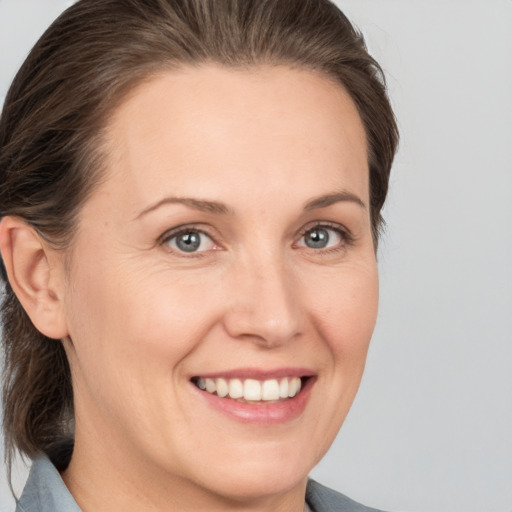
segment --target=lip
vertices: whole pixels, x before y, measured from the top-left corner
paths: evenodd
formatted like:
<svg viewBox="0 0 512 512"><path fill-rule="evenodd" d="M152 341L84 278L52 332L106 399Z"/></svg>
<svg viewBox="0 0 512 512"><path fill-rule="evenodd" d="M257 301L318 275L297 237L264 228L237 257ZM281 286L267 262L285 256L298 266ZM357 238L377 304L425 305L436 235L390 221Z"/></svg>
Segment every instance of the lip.
<svg viewBox="0 0 512 512"><path fill-rule="evenodd" d="M226 371L211 373L201 373L194 376L206 378L244 379L253 379L263 381L263 380L276 379L287 377L312 377L316 374L312 370L305 368L289 367L291 368L281 368L273 370L266 370L251 368L243 368Z"/></svg>
<svg viewBox="0 0 512 512"><path fill-rule="evenodd" d="M190 382L191 387L207 405L229 418L242 423L265 426L284 424L300 416L304 411L308 403L312 389L316 381L314 373L307 369L290 368L271 371L265 371L253 369L239 369L221 373L199 374L205 378L223 378L230 379L234 378L263 380L287 377L303 377L303 384L300 392L294 397L281 402L256 404L245 403L226 397L222 398L202 390Z"/></svg>

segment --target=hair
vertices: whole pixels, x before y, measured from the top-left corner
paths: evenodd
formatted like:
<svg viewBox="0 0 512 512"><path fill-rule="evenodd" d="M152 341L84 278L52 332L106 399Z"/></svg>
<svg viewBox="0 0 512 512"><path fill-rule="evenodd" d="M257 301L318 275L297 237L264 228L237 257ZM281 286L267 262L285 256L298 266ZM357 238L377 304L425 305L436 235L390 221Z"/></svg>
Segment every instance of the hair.
<svg viewBox="0 0 512 512"><path fill-rule="evenodd" d="M375 247L382 222L381 211L387 192L390 170L398 142L398 130L387 95L382 69L368 53L362 36L330 0L80 0L64 12L48 29L34 47L16 76L7 95L0 121L0 216L18 216L34 227L53 247L65 249L71 244L80 210L105 171L102 143L107 122L119 104L135 86L165 70L211 63L230 68L248 67L263 64L291 66L316 71L334 80L347 90L358 109L366 132L370 181L370 211ZM70 370L61 342L46 337L36 330L10 287L3 268L5 287L2 309L4 360L3 400L6 461L9 469L16 451L31 458L42 452L58 462L63 440L73 437L73 397Z"/></svg>

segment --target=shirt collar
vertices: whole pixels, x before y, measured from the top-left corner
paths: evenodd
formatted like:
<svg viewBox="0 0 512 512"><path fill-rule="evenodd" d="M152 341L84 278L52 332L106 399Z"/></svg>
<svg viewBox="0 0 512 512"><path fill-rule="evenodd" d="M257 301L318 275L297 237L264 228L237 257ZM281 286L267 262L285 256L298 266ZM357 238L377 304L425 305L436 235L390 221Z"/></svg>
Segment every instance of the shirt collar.
<svg viewBox="0 0 512 512"><path fill-rule="evenodd" d="M60 475L56 468L48 458L43 455L34 459L25 487L21 496L17 503L16 512L81 512L79 507L69 492Z"/></svg>

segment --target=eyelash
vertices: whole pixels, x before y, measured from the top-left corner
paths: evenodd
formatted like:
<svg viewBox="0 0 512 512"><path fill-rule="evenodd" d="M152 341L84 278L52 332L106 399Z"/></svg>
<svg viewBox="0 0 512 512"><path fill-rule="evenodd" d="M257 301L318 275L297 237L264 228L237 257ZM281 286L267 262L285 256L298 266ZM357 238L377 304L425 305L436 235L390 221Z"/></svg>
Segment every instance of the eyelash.
<svg viewBox="0 0 512 512"><path fill-rule="evenodd" d="M354 244L355 240L350 231L338 224L324 221L319 221L313 224L310 224L299 232L299 241L303 239L306 234L314 230L326 229L335 232L342 239L342 243L334 247L325 249L316 249L304 247L320 255L327 255L341 251ZM164 233L158 240L158 244L162 246L166 245L173 239L181 235L191 232L196 232L206 236L212 241L214 245L221 247L221 245L216 242L215 238L202 228L195 225L182 225ZM210 251L203 251L186 253L186 252L173 249L168 246L168 250L174 253L178 253L181 257L194 258L207 257ZM295 247L298 242L294 242Z"/></svg>

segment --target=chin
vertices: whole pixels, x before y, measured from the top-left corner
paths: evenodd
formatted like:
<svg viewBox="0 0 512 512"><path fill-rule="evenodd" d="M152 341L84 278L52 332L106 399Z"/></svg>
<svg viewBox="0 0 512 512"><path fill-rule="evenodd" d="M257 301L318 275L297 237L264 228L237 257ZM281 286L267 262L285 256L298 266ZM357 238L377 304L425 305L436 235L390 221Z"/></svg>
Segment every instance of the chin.
<svg viewBox="0 0 512 512"><path fill-rule="evenodd" d="M205 468L203 486L208 487L216 494L226 497L234 501L252 501L284 495L293 489L306 486L308 475L317 461L305 447L299 449L296 443L281 446L270 443L267 445L256 444L242 454L238 451L233 450L230 457L224 457L222 461L213 467Z"/></svg>
<svg viewBox="0 0 512 512"><path fill-rule="evenodd" d="M225 477L212 482L211 488L217 494L225 497L231 501L241 502L248 501L262 500L286 494L296 488L301 487L305 488L309 471L298 471L297 467L282 466L276 463L259 467L256 464L251 467L236 467L234 474L232 468L224 473L231 473L232 477Z"/></svg>

